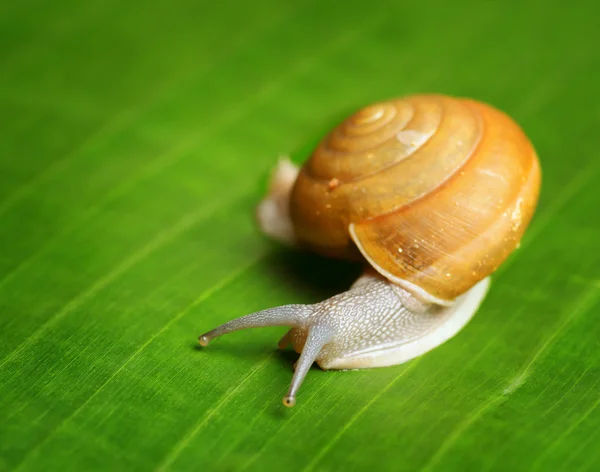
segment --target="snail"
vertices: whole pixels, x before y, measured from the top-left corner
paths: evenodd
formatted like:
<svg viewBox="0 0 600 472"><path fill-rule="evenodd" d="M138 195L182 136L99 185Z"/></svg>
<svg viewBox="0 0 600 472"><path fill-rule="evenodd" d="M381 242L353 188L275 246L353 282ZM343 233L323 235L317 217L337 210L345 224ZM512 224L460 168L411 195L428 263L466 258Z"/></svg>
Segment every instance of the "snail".
<svg viewBox="0 0 600 472"><path fill-rule="evenodd" d="M534 213L538 199L541 176L537 153L520 126L503 112L480 101L433 94L410 96L374 103L352 114L321 140L301 170L287 159L280 160L271 178L269 192L257 207L257 218L263 233L283 243L309 249L325 256L364 261L366 269L348 290L314 305L286 305L239 317L204 334L198 340L203 347L218 336L241 329L279 325L292 327L279 342L280 349L290 344L300 354L284 404L291 408L296 402L296 394L314 361L323 369L356 369L391 366L425 354L457 334L475 314L488 291L491 273L516 249Z"/></svg>

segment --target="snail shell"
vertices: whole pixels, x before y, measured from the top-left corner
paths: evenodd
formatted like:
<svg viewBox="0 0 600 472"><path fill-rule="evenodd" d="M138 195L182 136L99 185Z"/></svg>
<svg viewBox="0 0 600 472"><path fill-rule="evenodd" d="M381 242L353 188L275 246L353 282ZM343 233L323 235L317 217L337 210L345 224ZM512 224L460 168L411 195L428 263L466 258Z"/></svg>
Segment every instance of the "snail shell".
<svg viewBox="0 0 600 472"><path fill-rule="evenodd" d="M378 103L364 108L348 118L325 137L301 170L293 187L290 199L290 214L296 238L300 243L324 255L351 258L361 254L384 277L429 302L446 305L493 272L517 246L535 210L540 186L540 167L534 148L519 126L505 114L488 105L472 100L436 95L419 95Z"/></svg>

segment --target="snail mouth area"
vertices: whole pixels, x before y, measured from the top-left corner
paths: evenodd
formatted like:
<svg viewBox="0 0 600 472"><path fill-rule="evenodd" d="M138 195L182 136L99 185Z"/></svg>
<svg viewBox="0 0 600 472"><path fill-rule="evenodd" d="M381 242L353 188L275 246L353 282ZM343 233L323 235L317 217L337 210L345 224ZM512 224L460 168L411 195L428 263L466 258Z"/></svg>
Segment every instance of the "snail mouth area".
<svg viewBox="0 0 600 472"><path fill-rule="evenodd" d="M422 333L408 336L400 334L396 340L387 343L369 347L330 359L325 356L319 360L319 366L324 369L331 370L339 370L384 367L400 364L422 355L444 343L460 332L472 318L485 298L490 284L490 277L484 279L458 298L452 306L440 308L434 315L436 322L424 324L426 327Z"/></svg>

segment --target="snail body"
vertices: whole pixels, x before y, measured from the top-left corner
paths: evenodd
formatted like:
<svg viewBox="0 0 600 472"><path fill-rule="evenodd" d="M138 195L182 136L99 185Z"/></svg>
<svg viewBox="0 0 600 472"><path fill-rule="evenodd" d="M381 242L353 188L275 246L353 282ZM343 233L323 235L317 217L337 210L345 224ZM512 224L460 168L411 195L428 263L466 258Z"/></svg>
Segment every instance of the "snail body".
<svg viewBox="0 0 600 472"><path fill-rule="evenodd" d="M472 318L486 295L491 275L516 248L536 209L540 184L540 168L535 149L518 125L504 113L482 102L437 95L419 95L373 104L354 113L326 136L300 170L287 160L280 161L273 175L269 192L256 211L262 231L274 239L333 257L366 260L368 268L349 290L315 305L292 305L270 309L234 320L199 337L204 346L214 337L239 329L271 325L293 326L280 342L281 348L290 342L301 355L284 405L293 406L298 388L314 360L325 370L389 366L420 356L455 335Z"/></svg>

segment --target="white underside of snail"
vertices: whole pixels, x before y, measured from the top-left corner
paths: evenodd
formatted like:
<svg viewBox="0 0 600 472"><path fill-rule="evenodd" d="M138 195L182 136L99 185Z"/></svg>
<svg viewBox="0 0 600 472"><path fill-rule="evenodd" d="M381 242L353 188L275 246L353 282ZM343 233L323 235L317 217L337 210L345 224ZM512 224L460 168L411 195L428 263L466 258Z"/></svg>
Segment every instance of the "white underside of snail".
<svg viewBox="0 0 600 472"><path fill-rule="evenodd" d="M428 352L457 334L474 315L487 293L491 278L486 277L450 303L432 303L430 297L419 296L419 291L409 291L411 286L373 270L367 270L347 291L314 305L290 305L265 310L233 320L201 336L200 343L205 346L214 338L236 330L275 325L289 326L293 328L278 342L281 349L290 343L301 355L296 366L290 389L284 400L285 406L293 406L298 389L311 366L316 361L322 369L356 369L389 366L402 363ZM293 246L295 241L292 223L289 214L289 194L298 174L298 168L287 159L281 159L273 173L269 193L257 208L257 215L262 231L272 238Z"/></svg>

